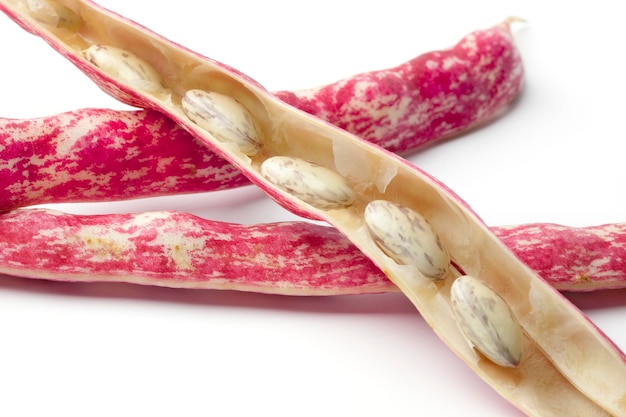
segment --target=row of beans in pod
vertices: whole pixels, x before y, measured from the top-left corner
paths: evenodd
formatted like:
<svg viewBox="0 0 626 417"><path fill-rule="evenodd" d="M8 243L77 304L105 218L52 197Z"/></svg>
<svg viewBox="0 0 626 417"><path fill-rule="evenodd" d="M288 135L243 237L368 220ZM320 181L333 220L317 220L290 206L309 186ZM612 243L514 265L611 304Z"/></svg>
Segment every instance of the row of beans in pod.
<svg viewBox="0 0 626 417"><path fill-rule="evenodd" d="M501 366L514 367L520 362L523 345L523 336L521 328L503 299L473 276L464 275L453 282L451 294L452 307L462 330L469 340L482 354ZM376 200L368 203L363 214L365 223L373 239L382 251L400 265L413 265L425 276L435 280L447 279L450 275L450 257L436 233L426 219L415 210L384 200ZM261 173L267 180L306 203L323 210L338 209L349 206L357 199L357 194L343 177L331 169L303 159L286 156L271 156L261 163ZM262 133L250 111L235 99L220 93L195 89L191 89L184 94L181 104L184 112L190 120L221 141L236 146L239 151L249 156L256 156L263 147ZM104 45L93 45L85 51L86 58L109 73L150 91L165 88L156 70L143 60L131 52Z"/></svg>

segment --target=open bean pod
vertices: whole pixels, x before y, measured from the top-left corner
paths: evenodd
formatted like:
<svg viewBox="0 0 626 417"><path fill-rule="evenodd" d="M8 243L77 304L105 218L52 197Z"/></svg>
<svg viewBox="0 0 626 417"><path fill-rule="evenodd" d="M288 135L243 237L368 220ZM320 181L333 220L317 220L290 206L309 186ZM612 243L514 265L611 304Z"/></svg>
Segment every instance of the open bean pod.
<svg viewBox="0 0 626 417"><path fill-rule="evenodd" d="M404 160L282 102L247 77L229 67L193 53L124 18L87 1L70 0L58 1L52 11L63 16L59 19L43 19L40 13L33 14L22 0L0 0L0 8L23 27L40 36L80 68L106 91L124 102L164 112L218 155L222 156L280 204L302 216L327 221L348 238L391 279L412 302L440 337L473 369L495 389L529 415L553 416L574 415L626 415L626 367L624 355L578 310L523 264L499 241L461 199L435 179ZM423 269L423 262L406 264L406 253L420 253L427 263L447 270L442 274ZM505 311L511 318L501 321L494 311ZM389 213L390 217L365 215L369 211ZM476 279L465 281L457 284L460 275L470 275ZM449 265L433 265L448 256L452 259ZM49 22L79 22L68 26ZM262 175L270 171L289 175ZM379 232L386 228L401 234Z"/></svg>

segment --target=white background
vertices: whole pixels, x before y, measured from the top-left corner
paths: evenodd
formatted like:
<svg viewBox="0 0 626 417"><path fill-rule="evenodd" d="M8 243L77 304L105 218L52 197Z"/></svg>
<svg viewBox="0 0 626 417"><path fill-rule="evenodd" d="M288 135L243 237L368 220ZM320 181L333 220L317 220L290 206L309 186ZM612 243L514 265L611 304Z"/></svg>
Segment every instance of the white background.
<svg viewBox="0 0 626 417"><path fill-rule="evenodd" d="M68 284L0 277L0 416L141 416L257 415L263 411L275 416L344 415L427 416L519 416L519 412L491 390L442 344L401 294L302 298L230 292L176 290L126 285ZM305 88L328 83L358 72L394 66L421 53L450 46L471 30L490 26L511 15L527 18L528 24L516 29L516 37L526 66L527 82L523 95L508 115L479 130L416 154L411 160L443 181L465 199L490 225L553 222L577 226L626 221L624 150L624 100L623 15L616 2L493 1L418 1L412 3L398 0L350 2L320 0L310 3L234 0L218 2L183 0L164 2L101 0L101 4L133 19L190 48L242 70L272 90ZM45 44L0 15L0 115L7 117L36 117L84 107L120 107ZM251 187L233 192L96 205L63 205L62 210L77 212L102 212L177 209L228 221L252 223L294 218ZM570 296L622 349L626 349L626 290Z"/></svg>

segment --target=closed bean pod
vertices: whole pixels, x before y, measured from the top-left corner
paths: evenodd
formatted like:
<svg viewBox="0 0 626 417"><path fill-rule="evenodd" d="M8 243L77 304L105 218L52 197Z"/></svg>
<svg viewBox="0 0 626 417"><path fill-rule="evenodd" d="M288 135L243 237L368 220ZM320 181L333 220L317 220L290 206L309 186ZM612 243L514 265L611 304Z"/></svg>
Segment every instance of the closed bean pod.
<svg viewBox="0 0 626 417"><path fill-rule="evenodd" d="M498 240L460 198L437 181L399 157L389 154L354 136L284 104L256 83L227 66L205 58L172 43L136 24L86 1L59 1L79 14L83 23L77 32L60 31L33 18L17 6L19 0L1 0L0 6L8 15L43 38L85 72L106 91L126 103L143 106L165 113L210 149L227 160L280 204L297 214L326 221L343 234L384 272L413 303L424 318L447 344L473 369L499 392L530 415L626 415L626 367L623 354L576 309L521 262ZM524 331L524 355L515 370L485 362L467 344L455 321L450 304L451 278L438 285L427 279L414 267L398 264L382 254L365 229L363 215L366 204L376 199L384 199L419 212L437 232L455 264L466 273L477 277L506 301ZM228 95L244 105L254 116L265 138L262 150L252 158L235 151L187 118L179 104L185 93L194 88ZM259 173L259 167L270 154L304 159L329 168L334 167L357 193L356 202L340 210L319 209L269 182ZM80 51L90 44L106 44L135 53L158 70L171 96L163 98L103 71L85 59ZM594 367L578 366L588 355L594 356ZM194 73L183 76L182 68L195 67ZM167 51L168 61L162 62L163 51ZM368 170L356 169L368 165Z"/></svg>
<svg viewBox="0 0 626 417"><path fill-rule="evenodd" d="M225 289L296 296L362 294L398 291L397 287L347 239L335 229L307 222L287 222L245 225L213 221L185 213L172 211L153 213L78 215L38 208L13 210L0 216L0 272L18 277L87 282L120 282L180 288ZM556 288L567 291L583 291L623 288L626 283L624 272L619 266L626 258L626 224L607 225L579 228L542 224L529 224L512 227L496 227L491 230L505 242L518 257L535 268L536 272ZM176 261L177 253L168 242L183 242L188 241L201 242L183 264ZM546 247L553 247L555 253L550 255L550 264L545 263ZM48 238L52 232L60 234L53 242ZM91 235L91 240L75 237ZM120 250L111 252L112 246Z"/></svg>

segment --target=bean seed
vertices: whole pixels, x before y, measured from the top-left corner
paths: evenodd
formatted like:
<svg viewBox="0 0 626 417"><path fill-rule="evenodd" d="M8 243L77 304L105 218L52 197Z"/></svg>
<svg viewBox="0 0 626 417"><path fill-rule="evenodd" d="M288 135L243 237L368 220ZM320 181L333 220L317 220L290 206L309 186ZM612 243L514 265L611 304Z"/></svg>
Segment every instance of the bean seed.
<svg viewBox="0 0 626 417"><path fill-rule="evenodd" d="M120 48L106 45L93 45L83 51L86 59L109 75L144 91L153 93L162 91L164 90L163 83L156 69L150 64L135 54Z"/></svg>
<svg viewBox="0 0 626 417"><path fill-rule="evenodd" d="M347 207L354 203L356 199L356 193L348 184L345 179L334 171L321 165L306 161L302 159L284 156L276 156L267 159L261 166L261 173L268 181L315 207L326 210Z"/></svg>
<svg viewBox="0 0 626 417"><path fill-rule="evenodd" d="M524 339L522 330L503 298L477 279L466 275L460 277L452 284L451 295L452 309L462 331L477 350L493 362L504 367L515 367L520 363L523 347Z"/></svg>
<svg viewBox="0 0 626 417"><path fill-rule="evenodd" d="M415 266L423 274L434 279L442 279L446 277L449 269L450 259L438 236L424 217L412 209L384 200L376 200L369 203L365 210L364 220L374 240L381 249L398 264Z"/></svg>
<svg viewBox="0 0 626 417"><path fill-rule="evenodd" d="M261 134L252 114L238 101L226 95L214 92L209 92L195 89L187 91L182 100L182 106L185 113L190 120L222 142L232 143L237 145L240 151L249 156L257 155L262 146Z"/></svg>
<svg viewBox="0 0 626 417"><path fill-rule="evenodd" d="M63 28L75 31L82 25L82 19L73 10L52 0L24 0L24 3L31 16L40 22L54 27Z"/></svg>

